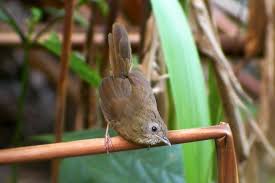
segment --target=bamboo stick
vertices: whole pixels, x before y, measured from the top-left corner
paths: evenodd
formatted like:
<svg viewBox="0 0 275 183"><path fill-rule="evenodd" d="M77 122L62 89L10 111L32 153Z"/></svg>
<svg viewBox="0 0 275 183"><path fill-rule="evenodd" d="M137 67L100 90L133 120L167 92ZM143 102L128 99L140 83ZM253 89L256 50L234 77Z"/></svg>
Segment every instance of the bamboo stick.
<svg viewBox="0 0 275 183"><path fill-rule="evenodd" d="M228 124L223 122L218 125L204 128L199 128L179 130L169 131L167 136L172 144L178 144L206 140L215 139L217 148L218 170L218 179L220 183L238 183L238 176L237 163L232 133ZM0 164L20 163L25 162L47 160L57 158L61 158L77 156L99 154L106 153L104 142L104 138L94 138L96 139L77 140L77 141L54 143L50 144L21 147L0 150ZM146 147L134 144L133 144L125 140L122 137L118 136L112 138L112 148L108 151L113 152L144 148Z"/></svg>
<svg viewBox="0 0 275 183"><path fill-rule="evenodd" d="M97 154L106 153L104 142L104 138L96 138L94 139L90 139L80 140L68 142L64 142L41 145L30 146L14 148L4 149L0 150L0 164L14 163L19 162L25 162L41 160L47 160L56 158L60 158L76 156ZM222 124L221 125L213 126L205 128L199 128L179 130L169 131L168 135L169 139L172 144L177 144L196 141L212 139L216 139L224 137L227 133L226 125ZM118 136L112 138L112 149L110 149L110 152L124 151L133 149L146 148L146 147L141 146L133 144L125 140L122 137Z"/></svg>

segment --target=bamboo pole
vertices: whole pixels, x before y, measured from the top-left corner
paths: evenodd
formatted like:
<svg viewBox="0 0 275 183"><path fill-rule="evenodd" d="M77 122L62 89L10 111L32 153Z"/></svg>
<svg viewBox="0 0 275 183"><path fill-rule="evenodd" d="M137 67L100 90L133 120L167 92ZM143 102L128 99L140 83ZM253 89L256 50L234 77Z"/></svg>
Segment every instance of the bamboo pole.
<svg viewBox="0 0 275 183"><path fill-rule="evenodd" d="M238 183L238 178L237 163L236 159L232 133L228 124L223 122L218 125L204 128L199 128L169 131L168 134L168 138L172 144L178 144L206 140L215 139L217 148L218 168L218 179L220 183ZM77 141L54 143L50 144L13 148L0 150L0 164L19 163L25 162L47 160L57 158L61 158L77 156L99 154L106 153L104 142L104 138L94 138L96 139L77 140ZM108 151L113 152L144 148L146 147L130 143L119 136L111 138L113 148Z"/></svg>

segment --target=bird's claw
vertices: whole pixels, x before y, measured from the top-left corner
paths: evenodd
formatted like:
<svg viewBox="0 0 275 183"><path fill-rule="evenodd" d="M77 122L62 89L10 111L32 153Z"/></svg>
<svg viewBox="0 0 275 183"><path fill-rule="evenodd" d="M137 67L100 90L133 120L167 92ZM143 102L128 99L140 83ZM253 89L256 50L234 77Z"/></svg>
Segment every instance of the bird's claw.
<svg viewBox="0 0 275 183"><path fill-rule="evenodd" d="M105 142L104 143L106 152L108 153L106 154L109 154L109 150L113 149L112 148L112 143L111 138L108 133L107 135L106 133L105 138Z"/></svg>

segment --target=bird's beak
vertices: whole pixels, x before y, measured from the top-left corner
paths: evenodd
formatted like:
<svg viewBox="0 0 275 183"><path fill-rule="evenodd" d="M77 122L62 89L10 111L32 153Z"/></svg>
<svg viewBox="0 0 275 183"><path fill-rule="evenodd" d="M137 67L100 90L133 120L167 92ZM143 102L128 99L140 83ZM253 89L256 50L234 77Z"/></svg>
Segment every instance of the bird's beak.
<svg viewBox="0 0 275 183"><path fill-rule="evenodd" d="M171 144L169 140L166 136L161 137L158 135L156 135L161 141L170 146L171 146Z"/></svg>

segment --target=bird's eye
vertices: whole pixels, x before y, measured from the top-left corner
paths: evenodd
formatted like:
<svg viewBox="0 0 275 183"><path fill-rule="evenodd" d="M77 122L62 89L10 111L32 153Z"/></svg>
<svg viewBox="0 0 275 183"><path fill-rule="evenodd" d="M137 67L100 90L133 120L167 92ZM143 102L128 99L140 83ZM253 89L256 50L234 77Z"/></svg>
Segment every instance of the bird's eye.
<svg viewBox="0 0 275 183"><path fill-rule="evenodd" d="M157 127L156 126L152 126L152 131L155 132L157 131Z"/></svg>

